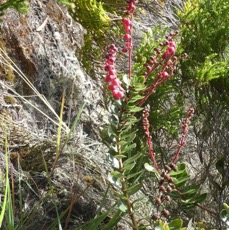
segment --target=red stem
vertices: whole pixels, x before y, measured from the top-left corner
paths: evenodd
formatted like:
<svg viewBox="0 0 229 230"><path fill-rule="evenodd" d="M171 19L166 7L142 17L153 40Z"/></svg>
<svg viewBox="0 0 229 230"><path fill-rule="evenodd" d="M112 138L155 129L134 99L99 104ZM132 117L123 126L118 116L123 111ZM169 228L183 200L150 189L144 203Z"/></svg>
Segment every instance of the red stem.
<svg viewBox="0 0 229 230"><path fill-rule="evenodd" d="M179 145L176 153L172 160L172 163L175 163L177 160L180 154L181 149L184 145L185 143L185 139L188 132L188 126L190 119L192 116L194 112L194 109L190 108L187 114L187 116L184 121L182 127L182 135L180 139Z"/></svg>

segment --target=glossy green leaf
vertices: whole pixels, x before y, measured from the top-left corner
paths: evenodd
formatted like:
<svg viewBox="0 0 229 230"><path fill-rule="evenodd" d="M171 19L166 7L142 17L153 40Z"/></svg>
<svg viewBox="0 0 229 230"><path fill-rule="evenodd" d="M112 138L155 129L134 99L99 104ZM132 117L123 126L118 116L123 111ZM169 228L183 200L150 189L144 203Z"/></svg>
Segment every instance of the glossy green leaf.
<svg viewBox="0 0 229 230"><path fill-rule="evenodd" d="M185 204L190 204L188 203L193 204L195 204L193 205L200 203L204 200L206 199L207 195L207 193L203 193L203 194L193 197L186 199L182 199L181 202Z"/></svg>
<svg viewBox="0 0 229 230"><path fill-rule="evenodd" d="M170 229L167 223L165 223L161 221L157 221L155 225L155 228L153 229L158 230L170 230Z"/></svg>
<svg viewBox="0 0 229 230"><path fill-rule="evenodd" d="M134 106L130 107L129 108L129 112L134 112L132 113L138 112L143 110L145 108Z"/></svg>
<svg viewBox="0 0 229 230"><path fill-rule="evenodd" d="M123 203L122 202L119 206L119 209L120 211L125 213L127 210L127 208L125 204Z"/></svg>
<svg viewBox="0 0 229 230"><path fill-rule="evenodd" d="M142 185L143 184L137 183L139 184L136 184L127 189L128 194L131 195L135 194L135 193L141 189Z"/></svg>
<svg viewBox="0 0 229 230"><path fill-rule="evenodd" d="M174 178L174 184L178 187L180 187L184 185L190 177L191 176L184 176L186 177L178 178L180 179Z"/></svg>
<svg viewBox="0 0 229 230"><path fill-rule="evenodd" d="M89 221L85 227L86 230L93 230L97 229L97 228L108 216L114 209L116 205L115 203L109 210L105 212L98 216L97 216L93 219Z"/></svg>
<svg viewBox="0 0 229 230"><path fill-rule="evenodd" d="M133 96L129 102L130 104L140 100L144 98L144 97L140 95L137 95Z"/></svg>
<svg viewBox="0 0 229 230"><path fill-rule="evenodd" d="M141 170L137 172L132 174L127 175L126 178L128 180L139 175L140 173L141 175L144 171L145 170Z"/></svg>
<svg viewBox="0 0 229 230"><path fill-rule="evenodd" d="M205 200L208 194L206 193L204 193L196 197L195 198L195 203L200 203Z"/></svg>
<svg viewBox="0 0 229 230"><path fill-rule="evenodd" d="M133 169L136 164L136 162L132 162L134 163L125 164L125 166L123 168L125 172L125 174L129 175L127 174Z"/></svg>
<svg viewBox="0 0 229 230"><path fill-rule="evenodd" d="M169 226L170 230L178 230L182 227L183 223L184 222L180 219L176 219L174 220L171 222L170 222L168 226Z"/></svg>
<svg viewBox="0 0 229 230"><path fill-rule="evenodd" d="M173 171L170 172L170 176L175 177L176 177L183 174L183 175L187 175L186 169L183 170Z"/></svg>
<svg viewBox="0 0 229 230"><path fill-rule="evenodd" d="M150 172L158 173L158 172L153 166L148 164L149 163L145 163L144 166L145 169Z"/></svg>
<svg viewBox="0 0 229 230"><path fill-rule="evenodd" d="M118 142L118 145L125 146L123 145L127 145L127 142L125 141L122 141Z"/></svg>
<svg viewBox="0 0 229 230"><path fill-rule="evenodd" d="M117 179L118 178L122 177L122 174L120 172L116 171L112 171L110 174L112 177Z"/></svg>
<svg viewBox="0 0 229 230"><path fill-rule="evenodd" d="M170 192L169 194L171 197L172 198L175 200L178 199L180 199L181 196L175 191Z"/></svg>
<svg viewBox="0 0 229 230"><path fill-rule="evenodd" d="M225 222L229 217L226 210L224 208L220 213L220 219Z"/></svg>
<svg viewBox="0 0 229 230"><path fill-rule="evenodd" d="M119 159L123 158L121 159L126 158L128 157L124 155L115 155L114 158Z"/></svg>
<svg viewBox="0 0 229 230"><path fill-rule="evenodd" d="M131 163L136 161L141 155L139 154L137 154L133 156L128 158L128 159L124 161L124 166Z"/></svg>
<svg viewBox="0 0 229 230"><path fill-rule="evenodd" d="M186 170L186 166L185 163L182 163L177 166L177 167L179 171L182 170Z"/></svg>
<svg viewBox="0 0 229 230"><path fill-rule="evenodd" d="M227 212L228 214L228 218L229 216L229 205L228 205L225 203L223 203L224 208Z"/></svg>
<svg viewBox="0 0 229 230"><path fill-rule="evenodd" d="M138 92L145 89L146 88L145 85L140 84L136 84L134 87L134 89Z"/></svg>
<svg viewBox="0 0 229 230"><path fill-rule="evenodd" d="M124 74L123 77L123 82L128 88L130 84L130 80L128 75L126 74Z"/></svg>
<svg viewBox="0 0 229 230"><path fill-rule="evenodd" d="M131 150L136 148L136 143L132 143L134 144L128 145L122 150L122 153L125 153L131 151Z"/></svg>
<svg viewBox="0 0 229 230"><path fill-rule="evenodd" d="M115 214L104 227L103 226L101 230L108 230L113 229L113 227L117 226L117 224L121 219L123 215L123 214L119 209Z"/></svg>
<svg viewBox="0 0 229 230"><path fill-rule="evenodd" d="M133 141L136 137L136 132L132 133L128 134L130 135L123 135L121 136L122 140L124 140L129 143L132 143Z"/></svg>
<svg viewBox="0 0 229 230"><path fill-rule="evenodd" d="M200 187L200 185L192 185L190 186L189 186L183 189L181 192L182 195L195 195L199 189Z"/></svg>

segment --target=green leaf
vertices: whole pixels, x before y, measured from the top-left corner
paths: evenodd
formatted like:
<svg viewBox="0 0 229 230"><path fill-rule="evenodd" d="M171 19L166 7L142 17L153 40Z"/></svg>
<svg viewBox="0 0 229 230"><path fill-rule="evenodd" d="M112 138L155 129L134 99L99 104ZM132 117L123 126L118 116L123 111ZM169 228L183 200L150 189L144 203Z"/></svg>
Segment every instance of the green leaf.
<svg viewBox="0 0 229 230"><path fill-rule="evenodd" d="M130 157L126 160L124 162L124 166L131 163L136 161L136 160L142 155L138 153L138 154L133 155L135 156Z"/></svg>
<svg viewBox="0 0 229 230"><path fill-rule="evenodd" d="M136 148L136 143L134 143L128 146L128 144L122 151L122 153L125 153L130 151L131 150Z"/></svg>
<svg viewBox="0 0 229 230"><path fill-rule="evenodd" d="M165 223L161 221L157 221L155 225L155 228L153 229L158 230L170 230L170 229L167 223Z"/></svg>
<svg viewBox="0 0 229 230"><path fill-rule="evenodd" d="M195 205L202 202L202 201L206 199L207 195L207 193L203 193L203 194L193 197L192 197L188 199L184 199L186 200L182 199L181 202L185 204L189 204L193 205L191 204Z"/></svg>
<svg viewBox="0 0 229 230"><path fill-rule="evenodd" d="M199 189L200 187L200 185L192 185L190 186L189 186L182 190L181 193L183 195L195 195Z"/></svg>
<svg viewBox="0 0 229 230"><path fill-rule="evenodd" d="M228 205L225 203L223 203L223 205L228 214L229 217L229 205Z"/></svg>
<svg viewBox="0 0 229 230"><path fill-rule="evenodd" d="M123 203L121 203L119 207L119 210L124 213L128 210L125 204Z"/></svg>
<svg viewBox="0 0 229 230"><path fill-rule="evenodd" d="M228 218L228 214L226 210L224 208L220 213L220 219L225 222L225 220L226 222Z"/></svg>
<svg viewBox="0 0 229 230"><path fill-rule="evenodd" d="M150 172L158 173L158 171L152 166L147 163L145 163L144 166L145 169Z"/></svg>
<svg viewBox="0 0 229 230"><path fill-rule="evenodd" d="M186 169L183 170L173 171L170 172L170 176L174 177L178 177L177 176L182 174L187 175Z"/></svg>
<svg viewBox="0 0 229 230"><path fill-rule="evenodd" d="M200 203L205 200L208 194L206 193L204 193L196 197L195 198L195 203Z"/></svg>
<svg viewBox="0 0 229 230"><path fill-rule="evenodd" d="M134 106L132 106L128 108L129 110L129 112L135 112L133 113L141 111L145 108Z"/></svg>
<svg viewBox="0 0 229 230"><path fill-rule="evenodd" d="M139 175L140 173L141 175L144 171L145 170L141 170L137 172L132 174L127 175L126 178L128 180Z"/></svg>
<svg viewBox="0 0 229 230"><path fill-rule="evenodd" d="M181 196L175 191L170 192L169 194L174 200L179 199L180 199Z"/></svg>
<svg viewBox="0 0 229 230"><path fill-rule="evenodd" d="M127 142L125 141L122 141L118 142L118 145L125 146L123 145L127 145Z"/></svg>
<svg viewBox="0 0 229 230"><path fill-rule="evenodd" d="M113 178L120 178L122 175L120 172L116 171L113 171L110 173Z"/></svg>
<svg viewBox="0 0 229 230"><path fill-rule="evenodd" d="M131 163L127 164L122 168L124 168L125 174L129 175L128 174L130 170L131 171L134 167L136 164L136 162Z"/></svg>
<svg viewBox="0 0 229 230"><path fill-rule="evenodd" d="M182 227L183 223L184 222L180 219L177 219L173 220L173 221L169 223L169 226L170 230L178 230Z"/></svg>
<svg viewBox="0 0 229 230"><path fill-rule="evenodd" d="M117 224L122 218L123 214L119 209L116 213L109 221L102 229L103 230L108 230L113 229L113 227L117 226Z"/></svg>
<svg viewBox="0 0 229 230"><path fill-rule="evenodd" d="M179 171L184 170L186 170L186 166L185 163L182 163L177 166L177 167Z"/></svg>
<svg viewBox="0 0 229 230"><path fill-rule="evenodd" d="M135 194L135 193L141 189L142 185L143 184L137 183L139 184L136 184L127 189L128 194L131 195Z"/></svg>
<svg viewBox="0 0 229 230"><path fill-rule="evenodd" d="M132 143L133 141L136 137L136 132L132 132L134 133L130 133L126 135L121 135L121 139L124 140L129 143Z"/></svg>
<svg viewBox="0 0 229 230"><path fill-rule="evenodd" d="M128 75L126 74L124 74L123 77L123 82L127 87L128 88L130 84L130 80Z"/></svg>
<svg viewBox="0 0 229 230"><path fill-rule="evenodd" d="M133 96L129 102L129 104L131 104L144 98L145 97L138 94L134 96Z"/></svg>
<svg viewBox="0 0 229 230"><path fill-rule="evenodd" d="M178 187L180 187L184 185L190 177L191 176L184 176L186 177L182 177L178 179L176 178L174 178L174 184Z"/></svg>
<svg viewBox="0 0 229 230"><path fill-rule="evenodd" d="M127 158L127 156L123 155L117 155L113 156L114 158L119 159L123 158Z"/></svg>
<svg viewBox="0 0 229 230"><path fill-rule="evenodd" d="M86 230L93 230L97 229L98 226L107 218L110 213L111 212L113 211L116 205L115 203L109 210L105 212L100 215L95 217L95 218L88 222L86 226L85 227Z"/></svg>

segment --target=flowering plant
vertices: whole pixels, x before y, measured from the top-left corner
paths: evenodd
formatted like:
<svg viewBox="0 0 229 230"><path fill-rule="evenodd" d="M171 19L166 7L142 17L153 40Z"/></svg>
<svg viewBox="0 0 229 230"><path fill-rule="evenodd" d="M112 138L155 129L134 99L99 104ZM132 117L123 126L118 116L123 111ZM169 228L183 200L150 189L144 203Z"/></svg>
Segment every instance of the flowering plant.
<svg viewBox="0 0 229 230"><path fill-rule="evenodd" d="M123 217L127 212L131 220L130 226L134 229L140 229L139 226L147 226L144 221L138 219L135 214L135 205L134 194L141 190L143 185L146 172L149 171L155 175L158 180L158 190L159 194L155 201L156 213L152 213L152 219L156 221L170 217L170 212L166 209L162 203L170 202L173 199L179 199L188 207L193 207L198 203L205 199L206 194L198 195L199 186L192 186L183 191L183 188L189 177L184 163L176 165L182 148L185 143L185 138L188 132L188 125L194 111L191 107L188 112L186 117L182 124L182 133L178 147L169 165L162 166L157 163L158 156L154 151L149 122L150 109L148 104L152 95L155 93L157 88L172 78L177 71L177 64L184 59L187 55L176 56L177 45L175 40L179 31L171 32L159 46L154 48L149 57L144 64L144 70L141 74L133 72L133 16L136 8L137 0L127 0L126 15L122 20L124 45L121 49L122 53L127 54L127 69L128 73L121 78L116 65L117 54L119 50L114 43L108 47L108 52L106 56L106 63L104 69L107 73L104 79L105 86L111 97L112 104L110 107L110 125L105 129L106 135L105 141L110 149L110 154L114 164L114 171L110 173L109 178L114 188L117 197L119 201L119 211ZM143 125L139 125L141 118ZM148 224L152 225L149 220ZM121 220L117 218L116 221Z"/></svg>

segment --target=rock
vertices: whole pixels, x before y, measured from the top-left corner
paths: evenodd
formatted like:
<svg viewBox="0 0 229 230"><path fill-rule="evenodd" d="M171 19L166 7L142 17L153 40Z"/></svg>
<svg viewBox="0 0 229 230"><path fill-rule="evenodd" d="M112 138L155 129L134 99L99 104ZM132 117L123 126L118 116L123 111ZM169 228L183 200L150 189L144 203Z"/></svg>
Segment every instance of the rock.
<svg viewBox="0 0 229 230"><path fill-rule="evenodd" d="M8 146L15 176L15 189L19 189L18 176L22 175L25 180L29 180L29 184L34 188L35 193L27 186L23 187L22 195L23 203L23 211L28 216L28 220L23 227L30 226L30 220L37 230L55 221L56 213L53 202L57 205L60 213L70 206L73 194L76 193L77 201L74 206L73 214L77 215L75 222L69 224L74 226L93 217L105 191L106 183L105 179L107 166L103 167L107 150L98 137L99 128L106 120L106 112L102 103L102 94L99 83L87 76L83 70L77 57L77 52L83 44L83 36L85 32L81 25L72 20L66 8L58 4L53 0L44 1L30 0L30 13L22 15L10 8L3 17L0 26L0 46L2 50L0 54L0 60L9 64L11 59L19 69L15 72L16 66L1 64L0 94L0 164L1 168L0 177L5 178L4 151L3 147L6 133L8 136L9 142ZM63 93L66 92L63 117L66 131L71 126L83 103L86 103L77 128L73 131L72 136L66 145L61 151L55 169L51 175L52 180L50 185L47 171L51 171L56 158L56 146L58 121L54 114L59 114ZM17 72L21 70L36 89L32 90ZM56 190L50 196L49 192L49 186L53 186ZM66 139L66 133L62 133L61 145ZM48 108L45 104L46 99L50 104L52 109ZM93 178L91 185L85 178ZM57 125L53 123L47 116L56 121ZM0 186L0 196L4 189ZM46 116L39 112L38 109L44 112ZM41 199L45 199L44 204L41 203ZM35 214L36 220L32 219Z"/></svg>

